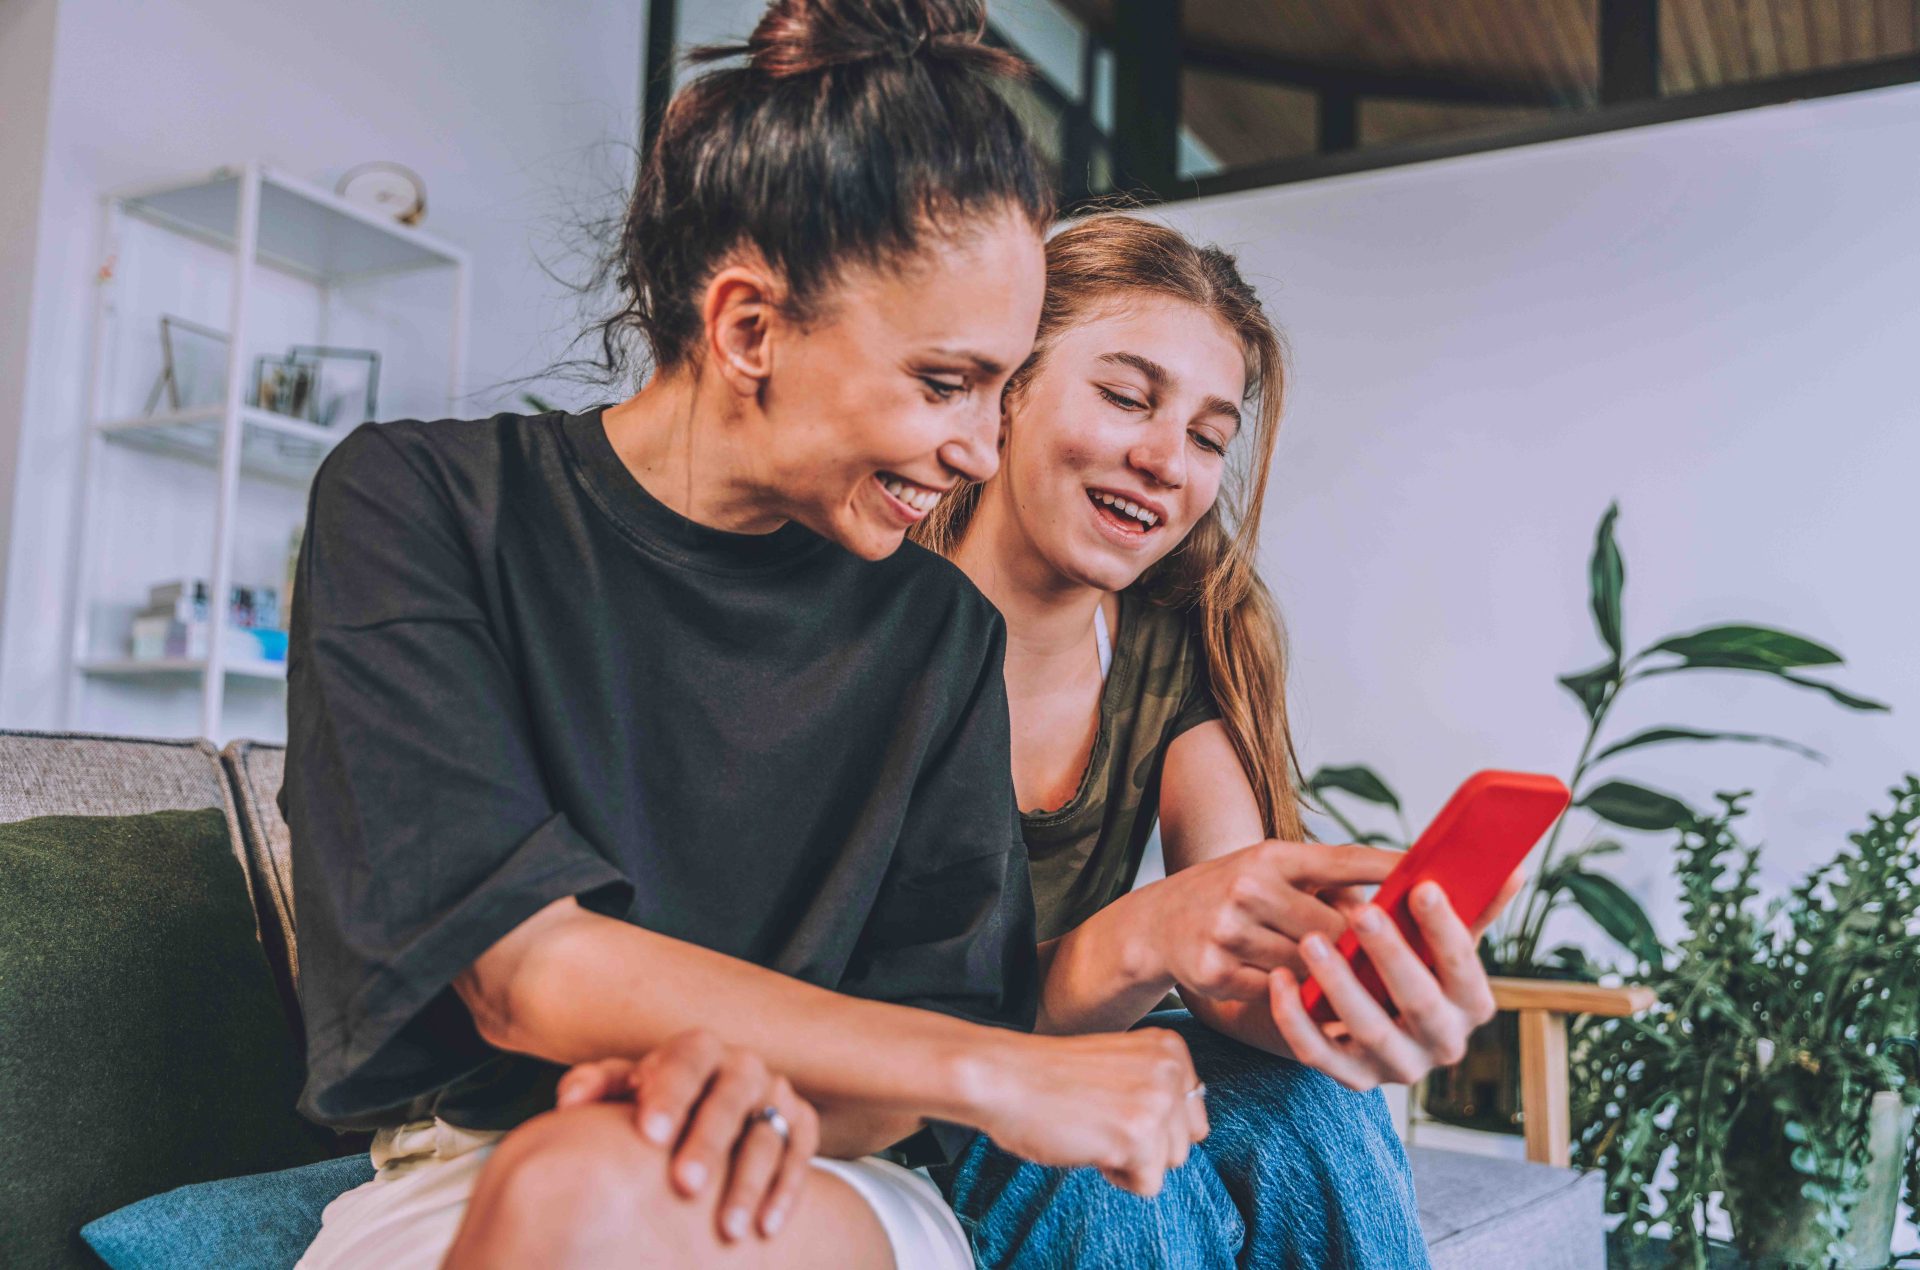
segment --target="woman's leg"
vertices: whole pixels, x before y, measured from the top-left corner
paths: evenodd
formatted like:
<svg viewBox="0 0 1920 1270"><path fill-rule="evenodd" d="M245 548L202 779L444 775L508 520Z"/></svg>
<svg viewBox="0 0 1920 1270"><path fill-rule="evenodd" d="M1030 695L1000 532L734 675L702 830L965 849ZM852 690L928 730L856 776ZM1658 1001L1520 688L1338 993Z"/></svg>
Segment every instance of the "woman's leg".
<svg viewBox="0 0 1920 1270"><path fill-rule="evenodd" d="M770 1241L753 1235L729 1245L717 1232L717 1183L711 1182L697 1199L684 1199L671 1189L666 1173L667 1153L635 1132L631 1105L593 1104L539 1116L503 1139L481 1173L444 1266L456 1270L472 1267L567 1266L675 1267L702 1266L848 1268L852 1270L887 1270L895 1264L887 1235L865 1200L840 1178L821 1171L812 1172L783 1229Z"/></svg>
<svg viewBox="0 0 1920 1270"><path fill-rule="evenodd" d="M1011 1156L981 1137L954 1167L937 1173L956 1213L972 1235L978 1264L991 1270L1039 1270L1071 1266L1245 1267L1249 1270L1363 1268L1370 1270L1420 1270L1429 1264L1418 1221L1408 1165L1380 1093L1352 1093L1321 1073L1221 1036L1180 1010L1153 1015L1141 1025L1172 1028L1187 1040L1198 1075L1206 1083L1210 1132L1154 1200L1143 1200L1111 1185L1094 1169L1046 1169Z"/></svg>
<svg viewBox="0 0 1920 1270"><path fill-rule="evenodd" d="M1310 1267L1425 1268L1429 1262L1420 1228L1409 1165L1380 1091L1354 1093L1320 1072L1245 1045L1209 1029L1185 1011L1167 1011L1142 1023L1174 1029L1187 1040L1198 1075L1206 1084L1210 1134L1198 1146L1230 1194L1247 1230L1239 1264L1245 1267Z"/></svg>

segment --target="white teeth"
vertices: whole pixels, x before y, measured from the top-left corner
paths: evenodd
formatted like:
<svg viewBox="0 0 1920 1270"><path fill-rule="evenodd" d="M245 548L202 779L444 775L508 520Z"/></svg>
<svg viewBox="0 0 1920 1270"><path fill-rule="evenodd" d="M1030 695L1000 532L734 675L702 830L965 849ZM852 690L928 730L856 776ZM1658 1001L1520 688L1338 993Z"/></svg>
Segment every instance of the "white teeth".
<svg viewBox="0 0 1920 1270"><path fill-rule="evenodd" d="M1089 491L1091 497L1096 501L1139 521L1149 529L1157 524L1159 517L1129 500L1100 491Z"/></svg>
<svg viewBox="0 0 1920 1270"><path fill-rule="evenodd" d="M941 496L940 492L906 484L897 478L882 477L881 482L884 488L895 497L915 510L922 512L930 511L937 503Z"/></svg>

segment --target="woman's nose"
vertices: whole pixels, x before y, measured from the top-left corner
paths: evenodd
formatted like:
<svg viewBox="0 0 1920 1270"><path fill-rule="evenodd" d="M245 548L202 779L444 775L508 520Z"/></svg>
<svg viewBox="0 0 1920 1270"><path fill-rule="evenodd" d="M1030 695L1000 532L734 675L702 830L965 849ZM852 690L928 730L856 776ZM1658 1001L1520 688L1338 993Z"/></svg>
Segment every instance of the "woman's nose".
<svg viewBox="0 0 1920 1270"><path fill-rule="evenodd" d="M1000 459L999 448L1000 413L997 398L990 407L969 411L968 426L961 434L941 447L939 457L942 462L965 480L977 483L991 479L997 471Z"/></svg>

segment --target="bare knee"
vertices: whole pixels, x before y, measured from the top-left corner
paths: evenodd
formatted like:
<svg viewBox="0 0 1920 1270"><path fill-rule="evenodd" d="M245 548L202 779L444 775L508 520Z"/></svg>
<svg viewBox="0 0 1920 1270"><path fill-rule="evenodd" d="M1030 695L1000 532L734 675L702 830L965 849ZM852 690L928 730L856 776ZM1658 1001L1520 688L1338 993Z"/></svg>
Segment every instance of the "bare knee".
<svg viewBox="0 0 1920 1270"><path fill-rule="evenodd" d="M484 1167L445 1265L449 1267L539 1264L549 1266L610 1264L614 1253L623 1265L669 1264L686 1248L692 1205L669 1190L666 1152L638 1135L630 1104L597 1104L539 1115L504 1138Z"/></svg>

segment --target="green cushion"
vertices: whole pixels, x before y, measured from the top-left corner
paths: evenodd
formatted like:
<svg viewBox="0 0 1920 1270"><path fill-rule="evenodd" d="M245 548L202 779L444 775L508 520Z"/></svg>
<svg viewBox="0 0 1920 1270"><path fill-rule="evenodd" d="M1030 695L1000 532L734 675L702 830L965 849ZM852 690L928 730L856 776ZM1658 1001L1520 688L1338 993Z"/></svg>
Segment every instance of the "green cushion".
<svg viewBox="0 0 1920 1270"><path fill-rule="evenodd" d="M329 1138L293 1111L304 1071L255 932L247 890L221 811L212 809L116 817L53 816L0 825L0 1224L8 1267L97 1266L75 1233L80 1225L133 1201L184 1184L308 1163L328 1155Z"/></svg>

